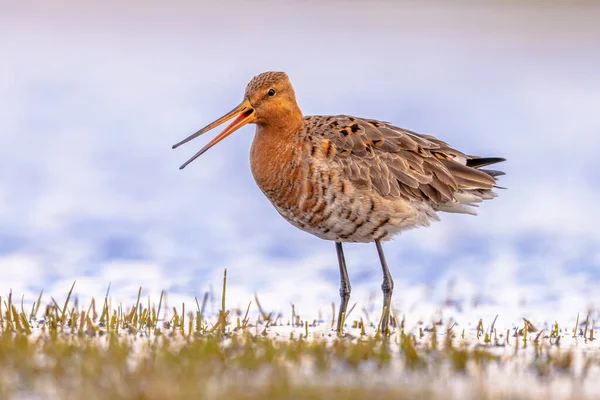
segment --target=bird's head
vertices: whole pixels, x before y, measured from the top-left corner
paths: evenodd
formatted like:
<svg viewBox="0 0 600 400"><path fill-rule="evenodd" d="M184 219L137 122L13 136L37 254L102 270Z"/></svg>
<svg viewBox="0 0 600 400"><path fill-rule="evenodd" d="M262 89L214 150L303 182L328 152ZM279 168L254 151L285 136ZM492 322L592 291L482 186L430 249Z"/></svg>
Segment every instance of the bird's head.
<svg viewBox="0 0 600 400"><path fill-rule="evenodd" d="M214 138L189 160L179 168L182 169L213 146L246 124L252 123L266 127L277 129L282 129L293 126L304 118L297 104L294 91L287 75L283 72L265 72L254 77L249 83L246 88L243 101L230 112L173 146L173 149L195 138L229 120L235 118L223 131Z"/></svg>

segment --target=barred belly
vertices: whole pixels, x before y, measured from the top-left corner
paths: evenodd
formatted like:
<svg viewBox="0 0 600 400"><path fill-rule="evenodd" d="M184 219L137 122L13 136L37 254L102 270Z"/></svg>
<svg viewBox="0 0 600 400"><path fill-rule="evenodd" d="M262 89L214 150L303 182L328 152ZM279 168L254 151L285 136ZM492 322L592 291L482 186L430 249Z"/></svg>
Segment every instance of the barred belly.
<svg viewBox="0 0 600 400"><path fill-rule="evenodd" d="M291 224L322 239L340 242L372 242L376 240L388 240L400 231L429 223L429 218L416 210L408 203L402 200L390 200L382 198L372 191L358 189L341 175L337 169L318 163L310 163L303 168L303 178L299 182L298 196L293 199L273 193L265 193L279 213Z"/></svg>

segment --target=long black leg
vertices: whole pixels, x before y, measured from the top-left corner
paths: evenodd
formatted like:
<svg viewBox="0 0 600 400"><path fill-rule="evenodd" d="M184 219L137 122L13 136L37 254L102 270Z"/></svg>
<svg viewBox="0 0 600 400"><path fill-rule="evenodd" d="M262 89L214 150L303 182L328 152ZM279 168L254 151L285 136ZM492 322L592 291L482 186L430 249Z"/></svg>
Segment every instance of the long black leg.
<svg viewBox="0 0 600 400"><path fill-rule="evenodd" d="M340 296L341 300L338 317L337 326L337 332L342 333L342 320L345 319L347 306L350 298L351 288L346 266L343 250L342 243L336 241L336 248L339 265L340 273Z"/></svg>
<svg viewBox="0 0 600 400"><path fill-rule="evenodd" d="M389 326L389 319L392 295L394 284L393 280L388 268L386 260L384 254L382 246L379 240L375 240L375 242L382 267L383 273L383 282L381 286L384 297L383 306L383 315L381 323L381 329L382 333L387 333Z"/></svg>

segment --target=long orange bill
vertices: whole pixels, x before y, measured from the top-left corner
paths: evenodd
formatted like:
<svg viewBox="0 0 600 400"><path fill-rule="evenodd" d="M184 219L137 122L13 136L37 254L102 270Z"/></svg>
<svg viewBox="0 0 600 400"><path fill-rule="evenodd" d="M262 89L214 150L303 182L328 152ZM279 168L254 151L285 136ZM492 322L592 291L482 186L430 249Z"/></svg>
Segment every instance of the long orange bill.
<svg viewBox="0 0 600 400"><path fill-rule="evenodd" d="M173 146L171 147L174 149L188 142L223 123L237 116L237 118L233 121L219 134L208 143L196 154L179 168L181 170L216 144L243 126L255 120L254 110L247 99L234 109L225 115Z"/></svg>

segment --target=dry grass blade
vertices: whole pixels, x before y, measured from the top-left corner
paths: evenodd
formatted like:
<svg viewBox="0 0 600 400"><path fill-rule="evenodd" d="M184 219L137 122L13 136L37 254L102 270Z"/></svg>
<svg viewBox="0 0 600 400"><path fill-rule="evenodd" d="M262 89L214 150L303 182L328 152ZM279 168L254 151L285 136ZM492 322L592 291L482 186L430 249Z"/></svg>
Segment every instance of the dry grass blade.
<svg viewBox="0 0 600 400"><path fill-rule="evenodd" d="M76 281L74 281L67 295L64 305L62 309L61 317L60 318L61 326L63 326L65 321L66 313L67 308L73 291Z"/></svg>
<svg viewBox="0 0 600 400"><path fill-rule="evenodd" d="M522 319L526 322L527 330L530 333L534 333L538 331L538 330L530 321L525 318Z"/></svg>
<svg viewBox="0 0 600 400"><path fill-rule="evenodd" d="M257 307L261 316L264 321L270 321L271 313L267 314L264 310L258 298L257 293L255 293L254 296Z"/></svg>
<svg viewBox="0 0 600 400"><path fill-rule="evenodd" d="M252 302L250 301L249 303L243 319L242 322L242 329L246 329L247 326L249 322L248 316L249 312Z"/></svg>
<svg viewBox="0 0 600 400"><path fill-rule="evenodd" d="M11 317L13 324L14 322L14 327L17 333L23 333L24 328L22 326L18 313L14 304L11 304L11 311L10 311L12 315Z"/></svg>
<svg viewBox="0 0 600 400"><path fill-rule="evenodd" d="M100 319L100 323L104 324L109 322L110 315L109 314L109 306L108 301L111 285L111 283L109 283L105 296L104 301L103 308Z"/></svg>
<svg viewBox="0 0 600 400"><path fill-rule="evenodd" d="M155 323L160 320L160 313L163 300L163 298L165 294L165 290L162 290L161 293L159 301L158 308L156 314L156 319Z"/></svg>
<svg viewBox="0 0 600 400"><path fill-rule="evenodd" d="M141 285L138 291L136 302L134 306L131 310L127 318L127 323L133 323L135 324L134 320L138 315L138 311L142 290L142 289Z"/></svg>
<svg viewBox="0 0 600 400"><path fill-rule="evenodd" d="M197 312L201 312L201 310L199 302L197 296L194 297L195 301L195 302L197 306Z"/></svg>
<svg viewBox="0 0 600 400"><path fill-rule="evenodd" d="M206 307L210 294L208 291L206 292L205 293L203 298L202 305L200 311L201 315L204 315L205 313Z"/></svg>
<svg viewBox="0 0 600 400"><path fill-rule="evenodd" d="M55 311L56 311L61 314L62 314L62 310L55 299L52 296L51 298ZM60 318L57 314L55 319L60 320Z"/></svg>
<svg viewBox="0 0 600 400"><path fill-rule="evenodd" d="M34 302L35 308L32 308L32 312L30 316L30 320L34 320L37 319L37 315L39 310L40 304L41 306L41 301L43 293L43 289L42 289L37 299L38 300Z"/></svg>
<svg viewBox="0 0 600 400"><path fill-rule="evenodd" d="M333 329L335 325L335 314L336 316L335 308L335 304L333 301L331 304L332 312L332 316L330 328Z"/></svg>
<svg viewBox="0 0 600 400"><path fill-rule="evenodd" d="M493 333L494 332L495 324L497 320L498 316L498 315L497 313L491 325L490 329L490 333Z"/></svg>
<svg viewBox="0 0 600 400"><path fill-rule="evenodd" d="M355 302L347 313L345 317L345 319L348 319L350 315L355 308L357 304L356 302Z"/></svg>
<svg viewBox="0 0 600 400"><path fill-rule="evenodd" d="M227 275L227 269L224 269L223 281L222 298L221 310L224 314L225 310L226 304L225 305L226 299L226 295Z"/></svg>

